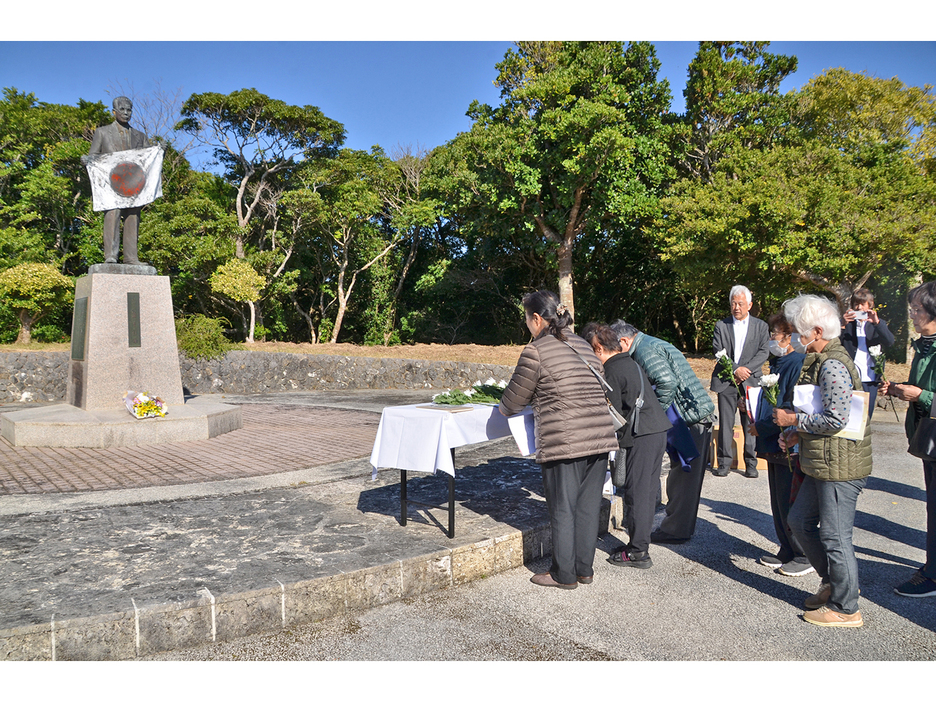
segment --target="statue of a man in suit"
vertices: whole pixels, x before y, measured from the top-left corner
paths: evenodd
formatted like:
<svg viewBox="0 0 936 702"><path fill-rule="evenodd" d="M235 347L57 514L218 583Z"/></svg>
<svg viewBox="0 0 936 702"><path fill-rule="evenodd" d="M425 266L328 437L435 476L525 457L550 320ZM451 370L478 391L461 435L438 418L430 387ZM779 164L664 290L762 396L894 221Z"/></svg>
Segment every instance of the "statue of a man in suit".
<svg viewBox="0 0 936 702"><path fill-rule="evenodd" d="M93 136L88 156L82 156L81 163L87 163L89 156L126 150L148 148L150 145L145 134L129 126L132 113L132 101L123 95L113 99L113 114L115 119L113 123L97 128ZM103 239L105 259L105 263L116 263L120 248L120 226L123 221L123 264L139 264L138 251L138 236L141 207L107 210L104 215Z"/></svg>

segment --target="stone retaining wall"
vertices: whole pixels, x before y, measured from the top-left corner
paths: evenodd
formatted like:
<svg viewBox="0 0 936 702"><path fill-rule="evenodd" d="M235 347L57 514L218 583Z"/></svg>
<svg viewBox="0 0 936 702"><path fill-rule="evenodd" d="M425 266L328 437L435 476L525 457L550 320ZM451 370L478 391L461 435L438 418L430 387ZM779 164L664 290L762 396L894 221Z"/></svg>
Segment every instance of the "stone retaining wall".
<svg viewBox="0 0 936 702"><path fill-rule="evenodd" d="M223 358L206 361L193 361L180 353L180 368L185 392L193 394L209 394L213 393L246 394L324 390L375 389L436 389L440 391L456 387L464 388L492 377L498 380L508 380L514 368L500 365L399 359L390 359L304 354L277 353L238 350L227 353ZM0 352L0 402L64 401L66 394L69 352Z"/></svg>

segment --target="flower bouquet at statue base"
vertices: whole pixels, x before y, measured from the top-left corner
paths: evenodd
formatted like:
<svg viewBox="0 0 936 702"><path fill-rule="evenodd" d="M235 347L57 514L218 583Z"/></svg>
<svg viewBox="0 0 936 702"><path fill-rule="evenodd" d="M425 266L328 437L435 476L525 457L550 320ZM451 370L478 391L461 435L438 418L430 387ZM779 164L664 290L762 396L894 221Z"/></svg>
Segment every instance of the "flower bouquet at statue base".
<svg viewBox="0 0 936 702"><path fill-rule="evenodd" d="M164 417L167 412L165 404L161 399L142 392L127 391L124 396L124 401L128 411L137 419L142 419L150 417Z"/></svg>

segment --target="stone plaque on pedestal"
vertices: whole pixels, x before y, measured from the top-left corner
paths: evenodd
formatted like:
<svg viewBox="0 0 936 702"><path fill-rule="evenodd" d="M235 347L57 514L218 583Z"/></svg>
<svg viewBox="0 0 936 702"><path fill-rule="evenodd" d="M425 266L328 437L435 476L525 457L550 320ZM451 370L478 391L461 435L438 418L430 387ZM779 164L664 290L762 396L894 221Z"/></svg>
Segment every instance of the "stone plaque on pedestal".
<svg viewBox="0 0 936 702"><path fill-rule="evenodd" d="M107 410L124 408L123 397L127 391L143 392L160 398L168 405L184 404L169 277L153 275L129 275L93 272L78 279L76 286L72 336L72 346L66 397L68 403L85 410Z"/></svg>

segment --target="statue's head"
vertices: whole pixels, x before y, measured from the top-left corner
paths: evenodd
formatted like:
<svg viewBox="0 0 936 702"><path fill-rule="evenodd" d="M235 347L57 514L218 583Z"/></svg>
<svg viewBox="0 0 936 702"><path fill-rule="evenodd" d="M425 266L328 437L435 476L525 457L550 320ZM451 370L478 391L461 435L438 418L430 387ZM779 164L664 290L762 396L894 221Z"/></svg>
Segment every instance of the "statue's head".
<svg viewBox="0 0 936 702"><path fill-rule="evenodd" d="M124 96L119 96L114 99L112 104L113 108L113 113L116 120L122 124L128 124L131 118L133 105L131 100Z"/></svg>

